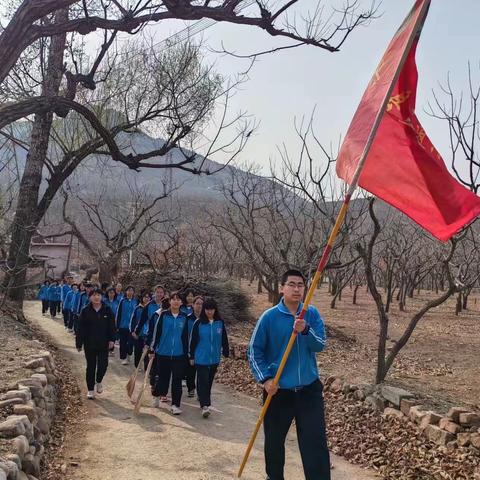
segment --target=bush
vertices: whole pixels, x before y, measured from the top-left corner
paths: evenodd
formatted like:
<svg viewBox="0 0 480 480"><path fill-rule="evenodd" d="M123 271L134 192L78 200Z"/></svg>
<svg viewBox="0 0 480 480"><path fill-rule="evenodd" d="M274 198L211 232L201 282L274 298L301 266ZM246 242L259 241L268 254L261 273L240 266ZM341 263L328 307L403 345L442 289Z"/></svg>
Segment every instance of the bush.
<svg viewBox="0 0 480 480"><path fill-rule="evenodd" d="M139 271L131 270L123 273L119 279L123 286L134 285L137 292L145 288L152 289L157 284L164 286L168 292L179 290L182 294L188 288L194 289L195 295L210 296L217 301L222 318L228 323L252 321L252 316L250 310L250 297L235 283L229 280L211 279L204 280L172 274L165 276L161 276L150 270Z"/></svg>

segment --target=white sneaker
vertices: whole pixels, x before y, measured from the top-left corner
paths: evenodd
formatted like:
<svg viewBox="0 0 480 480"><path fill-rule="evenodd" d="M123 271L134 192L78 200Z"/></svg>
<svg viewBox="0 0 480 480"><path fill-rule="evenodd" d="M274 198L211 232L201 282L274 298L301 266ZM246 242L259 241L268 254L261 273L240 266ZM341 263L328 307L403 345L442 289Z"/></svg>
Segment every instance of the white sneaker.
<svg viewBox="0 0 480 480"><path fill-rule="evenodd" d="M211 410L210 412L210 407L205 406L205 407L202 408L202 414L203 418L208 418L210 416Z"/></svg>
<svg viewBox="0 0 480 480"><path fill-rule="evenodd" d="M174 415L180 415L182 412L182 410L178 407L174 405L172 405L171 409L171 413Z"/></svg>
<svg viewBox="0 0 480 480"><path fill-rule="evenodd" d="M99 395L100 394L103 392L103 386L101 382L100 383L96 383L96 391Z"/></svg>
<svg viewBox="0 0 480 480"><path fill-rule="evenodd" d="M122 360L121 364L123 365L127 365L129 364L129 360L127 358L123 360Z"/></svg>
<svg viewBox="0 0 480 480"><path fill-rule="evenodd" d="M93 390L92 391L88 391L87 394L87 399L93 399L95 398L95 394Z"/></svg>

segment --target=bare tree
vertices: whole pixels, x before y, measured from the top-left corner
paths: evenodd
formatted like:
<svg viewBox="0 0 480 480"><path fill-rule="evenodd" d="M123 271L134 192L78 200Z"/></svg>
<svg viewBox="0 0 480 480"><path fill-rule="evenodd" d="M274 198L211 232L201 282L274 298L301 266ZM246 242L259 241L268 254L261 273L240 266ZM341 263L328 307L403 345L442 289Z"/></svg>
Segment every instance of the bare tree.
<svg viewBox="0 0 480 480"><path fill-rule="evenodd" d="M113 187L104 188L97 194L88 196L76 195L75 201L83 214L82 216L68 208L69 198L67 191L63 191L64 198L63 205L63 219L97 265L99 270L99 281L104 282L111 282L117 275L120 262L123 255L137 246L146 232L159 226L171 222L170 213L161 202L171 193L164 185L159 192L152 194L131 181L125 182L128 188L126 192L122 184L122 195Z"/></svg>
<svg viewBox="0 0 480 480"><path fill-rule="evenodd" d="M454 256L459 244L464 238L453 238L447 248L431 240L432 244L436 246L434 254L428 258L422 257L421 251L418 258L424 263L435 262L433 268L442 269L447 279L447 286L446 290L430 300L426 301L421 307L411 314L408 324L400 338L394 341L392 349L387 353L386 344L389 332L389 315L385 307L385 300L377 285L375 270L382 268L382 262L377 262L381 257L376 255L376 250L383 240L382 233L386 232L386 237L391 236L387 226L380 223L374 211L374 197L369 202L369 215L373 225L373 231L367 241L357 243L356 247L363 261L365 274L369 291L376 304L379 323L379 337L377 351L377 357L376 384L384 381L388 372L401 349L407 344L420 320L432 309L439 306L454 294L462 290L465 286L475 284L478 280L478 274L465 273L465 264L454 266ZM406 256L417 256L408 250L404 252Z"/></svg>
<svg viewBox="0 0 480 480"><path fill-rule="evenodd" d="M308 44L330 51L337 51L356 27L368 23L375 14L375 5L362 12L356 0L347 2L343 10L334 12L332 23L323 21L320 8L310 16L303 27L287 19L296 1L285 2L274 10L259 2L246 15L239 13L246 2L229 0L220 2L174 1L166 0L153 5L150 0L140 0L134 7L122 5L120 1L106 3L102 1L82 2L71 0L24 0L13 14L8 24L0 35L0 80L5 98L5 83L13 87L13 93L7 88L6 102L0 109L0 129L19 119L35 115L27 161L21 182L4 287L12 286L11 297L18 300L22 299L30 239L45 211L62 182L87 155L104 147L103 152L132 169L147 168L182 168L198 174L203 169L192 166L194 159L191 154L175 164L165 165L165 162L148 162L149 158L163 156L192 131L192 124L181 117L180 122L172 123L167 141L159 148L149 152L125 153L117 143L116 136L120 131L137 128L139 123L127 120L120 126L111 127L87 101L86 91L93 91L103 82L111 67L108 62L108 53L115 41L118 32L137 33L147 24L170 19L196 20L204 18L261 28L271 35L283 37L300 44ZM49 168L46 158L54 113L61 118L65 118L73 111L95 132L95 138L74 152L75 161L71 161L71 151L53 168ZM104 31L104 39L93 62L81 62L76 56L73 39L67 46L67 33L82 36L97 30ZM40 70L43 74L39 80L31 79L29 66L32 62L31 49L38 52ZM51 179L46 195L39 201L38 195L44 166L51 172ZM244 128L236 137L241 149L251 130ZM67 48L71 57L69 64L64 68ZM147 96L152 92L148 87L143 91Z"/></svg>
<svg viewBox="0 0 480 480"><path fill-rule="evenodd" d="M461 183L472 191L477 193L480 186L480 156L477 149L477 144L480 140L479 110L480 106L480 82L474 80L470 63L468 63L468 86L467 94L454 92L449 74L445 85L441 85L440 92L433 92L434 100L429 106L429 114L448 123L450 146L452 154L451 159L451 167L457 178Z"/></svg>

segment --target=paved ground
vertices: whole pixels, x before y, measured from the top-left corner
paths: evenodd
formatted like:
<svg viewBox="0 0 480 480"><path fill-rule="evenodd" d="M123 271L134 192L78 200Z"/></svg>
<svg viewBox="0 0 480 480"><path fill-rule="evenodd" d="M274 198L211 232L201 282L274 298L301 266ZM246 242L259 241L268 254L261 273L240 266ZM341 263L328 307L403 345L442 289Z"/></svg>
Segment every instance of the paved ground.
<svg viewBox="0 0 480 480"><path fill-rule="evenodd" d="M222 385L215 384L212 401L214 408L210 419L202 419L197 402L185 397L182 404L183 414L177 417L171 415L166 405L161 409L150 408L151 396L145 395L144 408L137 418L133 413L133 408L125 392L125 385L131 372L132 366L122 366L117 358L110 357L110 364L104 384L106 390L93 401L86 401L89 415L85 426L86 434L80 439L70 438L66 449L80 463L76 469L69 469L67 477L76 480L219 480L236 478L236 473L259 410L257 402ZM84 356L75 350L72 335L65 331L62 322L41 317L39 302L29 302L24 306L27 316L48 331L72 363L72 367L84 391ZM334 468L332 472L334 480L371 480L377 477L370 473L333 455ZM265 478L262 450L263 439L260 433L242 478L246 480L259 480ZM286 480L299 480L304 477L294 433L287 439L287 457Z"/></svg>

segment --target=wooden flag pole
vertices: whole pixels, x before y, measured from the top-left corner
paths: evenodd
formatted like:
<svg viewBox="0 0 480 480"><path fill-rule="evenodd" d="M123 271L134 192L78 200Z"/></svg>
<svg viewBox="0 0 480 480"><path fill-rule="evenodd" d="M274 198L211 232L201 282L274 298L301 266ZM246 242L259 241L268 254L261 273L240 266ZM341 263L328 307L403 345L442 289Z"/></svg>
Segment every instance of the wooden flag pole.
<svg viewBox="0 0 480 480"><path fill-rule="evenodd" d="M316 288L320 280L331 253L336 238L345 218L352 197L358 185L359 179L367 158L370 149L391 96L393 90L414 41L427 13L430 0L424 1L424 3L408 41L405 49L396 69L395 74L382 102L381 107L378 111L370 133L343 202L323 253L311 284L309 288L301 311L298 318L303 320ZM247 462L252 448L268 408L272 399L272 395L268 393L258 418L238 472L237 477L240 478ZM286 348L273 381L274 385L278 385L281 376L296 339L297 332L293 331Z"/></svg>

